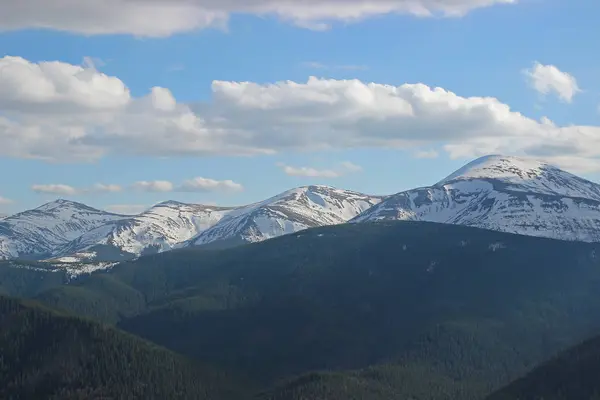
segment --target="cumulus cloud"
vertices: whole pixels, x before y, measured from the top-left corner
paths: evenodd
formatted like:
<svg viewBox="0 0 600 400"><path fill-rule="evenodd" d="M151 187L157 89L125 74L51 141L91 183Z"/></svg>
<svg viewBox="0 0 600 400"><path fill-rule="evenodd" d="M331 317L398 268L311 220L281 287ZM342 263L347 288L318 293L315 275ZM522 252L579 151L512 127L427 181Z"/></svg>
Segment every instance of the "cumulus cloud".
<svg viewBox="0 0 600 400"><path fill-rule="evenodd" d="M221 181L202 177L197 177L185 181L180 185L176 185L169 181L140 181L133 184L132 188L136 190L151 192L214 192L218 191L225 192L238 192L244 190L242 185L231 180L225 180Z"/></svg>
<svg viewBox="0 0 600 400"><path fill-rule="evenodd" d="M190 0L108 0L101 2L74 0L0 0L0 30L11 30L27 28L46 28L92 35L101 34L130 34L139 36L162 37L178 33L212 27L225 27L231 14L271 15L305 28L324 30L334 21L352 22L375 16L394 13L414 15L420 17L438 16L459 17L475 9L500 4L515 4L518 0L373 0L366 2L362 0Z"/></svg>
<svg viewBox="0 0 600 400"><path fill-rule="evenodd" d="M581 91L575 77L568 73L562 71L553 65L544 65L536 62L531 69L524 70L524 73L529 83L535 90L541 94L546 95L553 93L566 102L571 103L574 96Z"/></svg>
<svg viewBox="0 0 600 400"><path fill-rule="evenodd" d="M43 194L64 195L70 196L78 194L78 190L72 186L61 184L45 184L43 185L32 185L31 189L37 193Z"/></svg>
<svg viewBox="0 0 600 400"><path fill-rule="evenodd" d="M13 202L13 201L7 198L0 196L0 205L5 205L12 204Z"/></svg>
<svg viewBox="0 0 600 400"><path fill-rule="evenodd" d="M310 167L295 167L280 163L278 165L283 171L286 174L290 176L305 177L332 178L337 178L348 174L362 171L362 167L359 166L350 162L344 162L334 169L318 169Z"/></svg>
<svg viewBox="0 0 600 400"><path fill-rule="evenodd" d="M212 179L200 177L195 178L190 180L185 181L178 189L178 191L187 192L211 192L215 191L234 192L238 192L244 190L242 185L231 180L226 180L220 181Z"/></svg>
<svg viewBox="0 0 600 400"><path fill-rule="evenodd" d="M197 177L185 181L180 185L176 185L169 181L164 180L144 181L138 181L128 186L128 188L135 191L164 193L169 192L238 192L243 190L243 186L231 180L222 180L222 181L201 177ZM90 187L85 187L79 188L64 184L40 184L32 185L31 189L35 192L42 194L48 194L70 196L103 193L114 193L123 191L123 187L119 185L98 183Z"/></svg>
<svg viewBox="0 0 600 400"><path fill-rule="evenodd" d="M174 190L174 186L171 182L159 180L160 181L138 181L131 186L136 190L148 192L170 192Z"/></svg>
<svg viewBox="0 0 600 400"><path fill-rule="evenodd" d="M48 194L69 196L99 193L107 193L118 192L122 190L121 186L112 184L104 184L98 183L88 188L76 188L72 186L64 184L40 184L32 185L31 189L35 192L42 194Z"/></svg>
<svg viewBox="0 0 600 400"><path fill-rule="evenodd" d="M98 183L93 186L90 191L93 192L107 192L111 193L116 192L120 192L122 189L122 187L118 185L112 184L104 184Z"/></svg>
<svg viewBox="0 0 600 400"><path fill-rule="evenodd" d="M274 154L278 152L365 148L408 149L439 148L454 158L496 153L538 157L560 165L579 166L578 170L600 170L600 126L559 126L546 117L536 120L517 112L494 97L464 97L445 89L420 83L396 86L358 81L310 78L305 82L285 81L267 84L248 82L213 81L212 96L207 102L192 104L180 103L167 88L153 88L148 95L132 98L125 84L116 78L107 76L93 69L61 63L37 64L18 58L5 57L1 59L13 72L0 75L0 156L43 159L58 162L84 162L96 160L106 155L186 156ZM30 74L28 79L19 78L23 74Z"/></svg>
<svg viewBox="0 0 600 400"><path fill-rule="evenodd" d="M424 159L431 159L436 158L440 155L439 154L436 150L420 150L422 151L418 151L414 154L415 158Z"/></svg>

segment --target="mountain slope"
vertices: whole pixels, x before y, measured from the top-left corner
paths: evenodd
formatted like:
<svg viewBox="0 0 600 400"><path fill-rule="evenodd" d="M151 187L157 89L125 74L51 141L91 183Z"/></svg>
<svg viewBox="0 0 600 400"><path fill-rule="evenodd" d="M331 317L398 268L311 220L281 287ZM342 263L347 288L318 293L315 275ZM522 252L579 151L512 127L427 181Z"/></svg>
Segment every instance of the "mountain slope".
<svg viewBox="0 0 600 400"><path fill-rule="evenodd" d="M513 157L487 156L473 161L433 186L414 189L391 196L355 218L350 222L361 222L385 220L404 220L427 221L471 226L513 233L561 239L593 242L600 241L600 185L596 184L544 163Z"/></svg>
<svg viewBox="0 0 600 400"><path fill-rule="evenodd" d="M320 227L253 244L218 251L189 248L149 256L118 265L110 272L95 274L82 281L42 293L36 298L48 304L105 320L183 354L227 368L239 368L267 385L315 370L350 370L374 367L377 371L319 381L299 391L286 387L284 393L311 393L303 398L325 398L328 389L346 385L367 385L382 396L365 398L390 399L383 394L393 393L397 398L450 399L453 392L462 400L479 399L561 350L599 330L600 244L560 241L495 232L457 225L397 221ZM430 384L438 388L430 397L421 396ZM381 364L392 364L394 371L380 374Z"/></svg>
<svg viewBox="0 0 600 400"><path fill-rule="evenodd" d="M167 251L180 246L185 242L215 224L231 211L231 208L189 204L172 201L168 201L159 204L138 215L107 223L87 232L56 251L56 261L67 262L94 261L109 261L130 258L150 253Z"/></svg>
<svg viewBox="0 0 600 400"><path fill-rule="evenodd" d="M562 353L558 356L536 368L531 372L490 396L486 400L569 400L573 399L584 400L596 400L600 398L600 337L596 337L572 348Z"/></svg>
<svg viewBox="0 0 600 400"><path fill-rule="evenodd" d="M256 242L313 227L339 224L346 222L380 201L381 197L365 195L360 193L323 186L308 186L290 190L261 202L239 208L231 212L217 224L203 232L190 242L194 245L201 245L219 241Z"/></svg>
<svg viewBox="0 0 600 400"><path fill-rule="evenodd" d="M238 399L243 398L227 376L213 369L196 365L182 357L120 331L96 323L62 315L40 307L0 296L0 398L7 399L140 399Z"/></svg>
<svg viewBox="0 0 600 400"><path fill-rule="evenodd" d="M35 209L16 214L6 218L0 222L0 259L7 259L21 257L41 258L49 256L57 247L77 238L86 232L107 222L122 219L124 216L95 209L80 203L64 200L58 200L43 205Z"/></svg>

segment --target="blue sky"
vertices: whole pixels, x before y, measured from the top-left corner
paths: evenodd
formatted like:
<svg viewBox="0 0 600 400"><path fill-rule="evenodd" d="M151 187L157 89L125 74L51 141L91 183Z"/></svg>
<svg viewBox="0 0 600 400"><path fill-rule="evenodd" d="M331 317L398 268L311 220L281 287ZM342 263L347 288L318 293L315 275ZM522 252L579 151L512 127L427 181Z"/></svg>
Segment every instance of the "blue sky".
<svg viewBox="0 0 600 400"><path fill-rule="evenodd" d="M230 2L227 9L216 9L210 0L193 0L182 10L165 6L165 19L152 25L135 18L146 11L151 21L153 8L118 12L119 5L127 7L128 0L111 0L116 10L94 10L92 5L80 7L66 0L25 0L32 8L11 9L12 0L0 0L0 39L0 103L0 213L16 212L61 197L112 210L140 208L166 199L228 205L251 203L296 186L319 183L375 194L387 194L434 183L473 158L490 152L542 158L593 180L600 179L600 58L598 48L600 3L592 0L448 1L412 1L434 14L425 17L406 7L408 0L397 0L393 10L382 9L379 0L368 1L369 14L355 0L319 1L279 8L270 1ZM206 14L230 17L205 28ZM461 4L460 15L448 15L456 11L443 4Z"/></svg>

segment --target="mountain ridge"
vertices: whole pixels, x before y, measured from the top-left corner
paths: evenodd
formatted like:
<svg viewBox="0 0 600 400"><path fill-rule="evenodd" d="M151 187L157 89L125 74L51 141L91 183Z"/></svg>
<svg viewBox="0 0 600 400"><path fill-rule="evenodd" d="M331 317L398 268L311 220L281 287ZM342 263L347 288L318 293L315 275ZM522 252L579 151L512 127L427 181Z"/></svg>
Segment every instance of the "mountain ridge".
<svg viewBox="0 0 600 400"><path fill-rule="evenodd" d="M433 185L404 191L388 196L374 196L324 185L313 185L298 187L249 205L233 207L193 204L170 200L159 203L137 215L121 215L97 210L84 204L61 199L0 220L0 259L27 258L46 259L61 263L87 263L120 261L158 252L197 245L222 247L264 240L316 226L384 220L418 220L471 226L507 232L569 240L600 241L600 185L579 177L549 164L532 159L497 155L489 155L473 160Z"/></svg>
<svg viewBox="0 0 600 400"><path fill-rule="evenodd" d="M75 239L85 232L107 222L123 218L125 216L96 209L81 203L63 199L59 199L40 206L34 209L21 212L7 217L0 221L0 259L14 258L31 256L40 258L44 255L49 256L57 246Z"/></svg>
<svg viewBox="0 0 600 400"><path fill-rule="evenodd" d="M434 185L401 192L391 196L349 222L356 223L380 220L409 220L437 222L471 226L507 232L560 239L593 242L600 240L600 185L576 176L546 163L514 157L498 156L486 156L473 161Z"/></svg>
<svg viewBox="0 0 600 400"><path fill-rule="evenodd" d="M242 207L237 208L216 225L199 234L190 244L195 245L207 244L219 240L238 239L243 242L255 242L295 232L312 227L339 224L349 220L380 201L381 196L372 196L357 192L335 188L323 185L311 185L292 189L262 201Z"/></svg>

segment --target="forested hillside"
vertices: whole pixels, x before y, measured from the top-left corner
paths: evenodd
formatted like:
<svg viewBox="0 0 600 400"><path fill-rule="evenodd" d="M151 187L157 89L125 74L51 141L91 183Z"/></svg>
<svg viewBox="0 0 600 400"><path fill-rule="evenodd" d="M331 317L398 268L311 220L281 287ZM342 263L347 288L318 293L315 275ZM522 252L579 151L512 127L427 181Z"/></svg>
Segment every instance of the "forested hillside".
<svg viewBox="0 0 600 400"><path fill-rule="evenodd" d="M191 399L234 399L238 400L244 397L234 381L226 374L211 368L199 366L181 356L118 330L93 322L62 315L39 306L0 296L0 398L9 400L26 399L53 399L57 400L84 399Z"/></svg>
<svg viewBox="0 0 600 400"><path fill-rule="evenodd" d="M372 392L385 399L390 393L422 399L477 399L516 378L564 348L600 331L600 300L597 295L600 289L600 245L527 237L458 226L415 222L389 222L370 224L355 224L313 229L264 242L225 250L184 250L144 257L81 281L44 292L37 298L50 305L118 324L121 328L191 357L216 364L224 369L239 368L262 384L267 396L298 398L298 393L311 393L317 397L343 386L348 393ZM338 371L339 375L327 373L316 381L303 379L303 374L319 371ZM438 387L435 391L424 392L426 387Z"/></svg>
<svg viewBox="0 0 600 400"><path fill-rule="evenodd" d="M595 337L562 353L558 356L538 367L524 377L517 380L501 390L487 398L487 400L594 400L600 399L600 337Z"/></svg>

